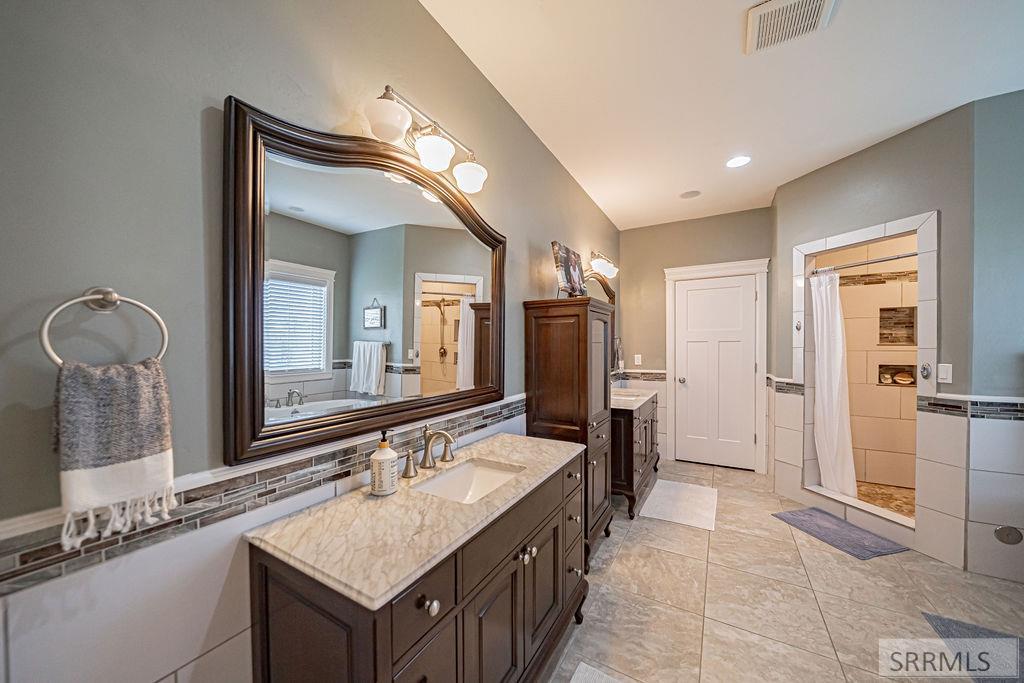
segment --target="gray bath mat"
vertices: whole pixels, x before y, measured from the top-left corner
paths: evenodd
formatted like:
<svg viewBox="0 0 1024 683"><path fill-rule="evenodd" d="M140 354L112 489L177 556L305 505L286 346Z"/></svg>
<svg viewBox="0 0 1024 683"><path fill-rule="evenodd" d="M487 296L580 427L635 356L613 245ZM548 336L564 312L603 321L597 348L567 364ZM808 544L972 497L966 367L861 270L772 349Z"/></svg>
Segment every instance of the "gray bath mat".
<svg viewBox="0 0 1024 683"><path fill-rule="evenodd" d="M818 539L861 560L902 552L908 548L854 525L819 508L807 508L805 509L775 513L774 516Z"/></svg>
<svg viewBox="0 0 1024 683"><path fill-rule="evenodd" d="M986 628L978 625L924 612L922 614L936 632L951 648L956 644L950 641L961 639L990 639L1017 638L1017 669L1018 675L1016 679L1004 677L998 679L973 676L974 681L978 683L987 683L991 681L1024 681L1024 638ZM993 670L1004 670L1006 664L1012 670L1012 659L1008 662L996 660L989 662ZM993 659L993 652L988 656Z"/></svg>

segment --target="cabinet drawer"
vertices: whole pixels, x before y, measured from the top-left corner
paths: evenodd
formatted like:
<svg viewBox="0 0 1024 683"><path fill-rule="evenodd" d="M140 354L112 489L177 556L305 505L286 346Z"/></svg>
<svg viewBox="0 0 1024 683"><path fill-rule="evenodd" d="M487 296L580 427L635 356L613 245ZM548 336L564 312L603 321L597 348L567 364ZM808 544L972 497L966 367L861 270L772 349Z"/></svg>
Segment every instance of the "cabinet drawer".
<svg viewBox="0 0 1024 683"><path fill-rule="evenodd" d="M584 564L584 552L583 539L579 537L566 553L564 562L565 572L565 599L568 600L582 579Z"/></svg>
<svg viewBox="0 0 1024 683"><path fill-rule="evenodd" d="M392 601L392 644L394 659L398 659L456 604L456 570L455 557L451 556L399 596ZM438 608L435 615L429 614L433 600L438 600Z"/></svg>
<svg viewBox="0 0 1024 683"><path fill-rule="evenodd" d="M593 451L599 450L604 447L610 444L611 440L611 421L607 420L589 430L588 441L588 450Z"/></svg>
<svg viewBox="0 0 1024 683"><path fill-rule="evenodd" d="M565 530L566 537L570 542L574 539L582 532L584 523L583 510L583 489L579 488L576 492L566 504L565 509Z"/></svg>
<svg viewBox="0 0 1024 683"><path fill-rule="evenodd" d="M465 545L462 551L462 585L463 595L470 593L486 576L524 542L529 534L562 505L563 493L562 474L551 477Z"/></svg>
<svg viewBox="0 0 1024 683"><path fill-rule="evenodd" d="M563 495L567 497L581 485L583 476L582 473L582 460L579 455L562 469Z"/></svg>
<svg viewBox="0 0 1024 683"><path fill-rule="evenodd" d="M394 677L394 683L448 683L457 680L458 656L456 625L457 620L453 619L449 624L433 637L421 651Z"/></svg>

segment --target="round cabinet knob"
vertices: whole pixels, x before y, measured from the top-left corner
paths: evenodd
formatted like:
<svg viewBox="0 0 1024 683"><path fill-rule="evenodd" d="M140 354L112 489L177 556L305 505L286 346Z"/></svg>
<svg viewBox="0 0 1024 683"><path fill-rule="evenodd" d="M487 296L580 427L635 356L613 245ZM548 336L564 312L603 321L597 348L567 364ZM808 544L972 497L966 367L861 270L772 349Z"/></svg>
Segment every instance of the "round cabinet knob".
<svg viewBox="0 0 1024 683"><path fill-rule="evenodd" d="M598 462L596 460L592 460L588 463L592 466L597 466Z"/></svg>
<svg viewBox="0 0 1024 683"><path fill-rule="evenodd" d="M597 422L588 422L588 427L593 428L597 426Z"/></svg>
<svg viewBox="0 0 1024 683"><path fill-rule="evenodd" d="M581 569L575 568L570 566L567 571L571 574L575 574L577 577L581 577L583 573Z"/></svg>
<svg viewBox="0 0 1024 683"><path fill-rule="evenodd" d="M525 551L521 553L521 559L524 566L529 564L531 560L530 553Z"/></svg>
<svg viewBox="0 0 1024 683"><path fill-rule="evenodd" d="M581 516L577 515L574 515L570 514L568 518L571 521L578 524L581 522Z"/></svg>
<svg viewBox="0 0 1024 683"><path fill-rule="evenodd" d="M530 555L532 557L536 557L538 553L538 546L534 546L529 549Z"/></svg>
<svg viewBox="0 0 1024 683"><path fill-rule="evenodd" d="M686 384L686 378L684 377L679 377L678 380L679 384Z"/></svg>
<svg viewBox="0 0 1024 683"><path fill-rule="evenodd" d="M424 599L424 603L422 608L427 612L429 616L434 617L438 615L440 610L441 605L438 599L430 600Z"/></svg>
<svg viewBox="0 0 1024 683"><path fill-rule="evenodd" d="M571 472L567 473L567 478L578 480L582 479L581 478L581 474L579 473L578 473Z"/></svg>

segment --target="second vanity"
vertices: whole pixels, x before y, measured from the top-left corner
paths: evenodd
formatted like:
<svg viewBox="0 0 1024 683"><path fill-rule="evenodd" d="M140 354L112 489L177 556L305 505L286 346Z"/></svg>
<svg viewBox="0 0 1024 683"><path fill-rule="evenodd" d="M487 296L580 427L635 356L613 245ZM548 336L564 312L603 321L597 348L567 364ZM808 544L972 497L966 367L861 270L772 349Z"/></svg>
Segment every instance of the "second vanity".
<svg viewBox="0 0 1024 683"><path fill-rule="evenodd" d="M500 434L456 451L456 460L401 483L398 493L379 499L363 488L249 532L254 679L258 681L379 681L421 682L531 680L543 667L573 615L579 624L589 584L583 576L583 529L582 444Z"/></svg>

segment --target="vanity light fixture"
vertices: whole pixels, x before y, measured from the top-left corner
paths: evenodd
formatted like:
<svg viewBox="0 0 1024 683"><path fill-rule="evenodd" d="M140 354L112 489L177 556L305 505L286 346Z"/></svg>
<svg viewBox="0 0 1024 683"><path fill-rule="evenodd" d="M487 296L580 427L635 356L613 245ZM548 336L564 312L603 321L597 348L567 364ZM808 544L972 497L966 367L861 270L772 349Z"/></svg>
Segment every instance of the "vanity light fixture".
<svg viewBox="0 0 1024 683"><path fill-rule="evenodd" d="M471 153L466 161L461 162L454 167L453 172L459 187L462 191L471 194L479 192L487 178L488 174L487 170L483 166L476 162L475 156Z"/></svg>
<svg viewBox="0 0 1024 683"><path fill-rule="evenodd" d="M395 91L390 85L386 85L382 95L368 104L365 111L373 135L379 139L394 144L404 143L415 151L424 167L435 172L443 172L449 169L457 147L468 157L451 170L459 189L468 194L479 193L488 176L488 172L476 159L472 150L431 117L405 97Z"/></svg>
<svg viewBox="0 0 1024 683"><path fill-rule="evenodd" d="M593 271L608 278L614 278L617 274L619 269L610 258L600 252L591 251L591 255L590 266Z"/></svg>
<svg viewBox="0 0 1024 683"><path fill-rule="evenodd" d="M436 125L431 124L416 134L414 146L422 165L429 170L442 172L448 169L455 152L455 148L451 141L441 135Z"/></svg>
<svg viewBox="0 0 1024 683"><path fill-rule="evenodd" d="M731 158L725 163L728 168L738 168L746 165L750 163L751 157L747 155L738 155Z"/></svg>
<svg viewBox="0 0 1024 683"><path fill-rule="evenodd" d="M383 141L396 144L404 139L412 123L412 116L409 111L395 100L389 88L380 97L367 104L365 112L374 136Z"/></svg>

